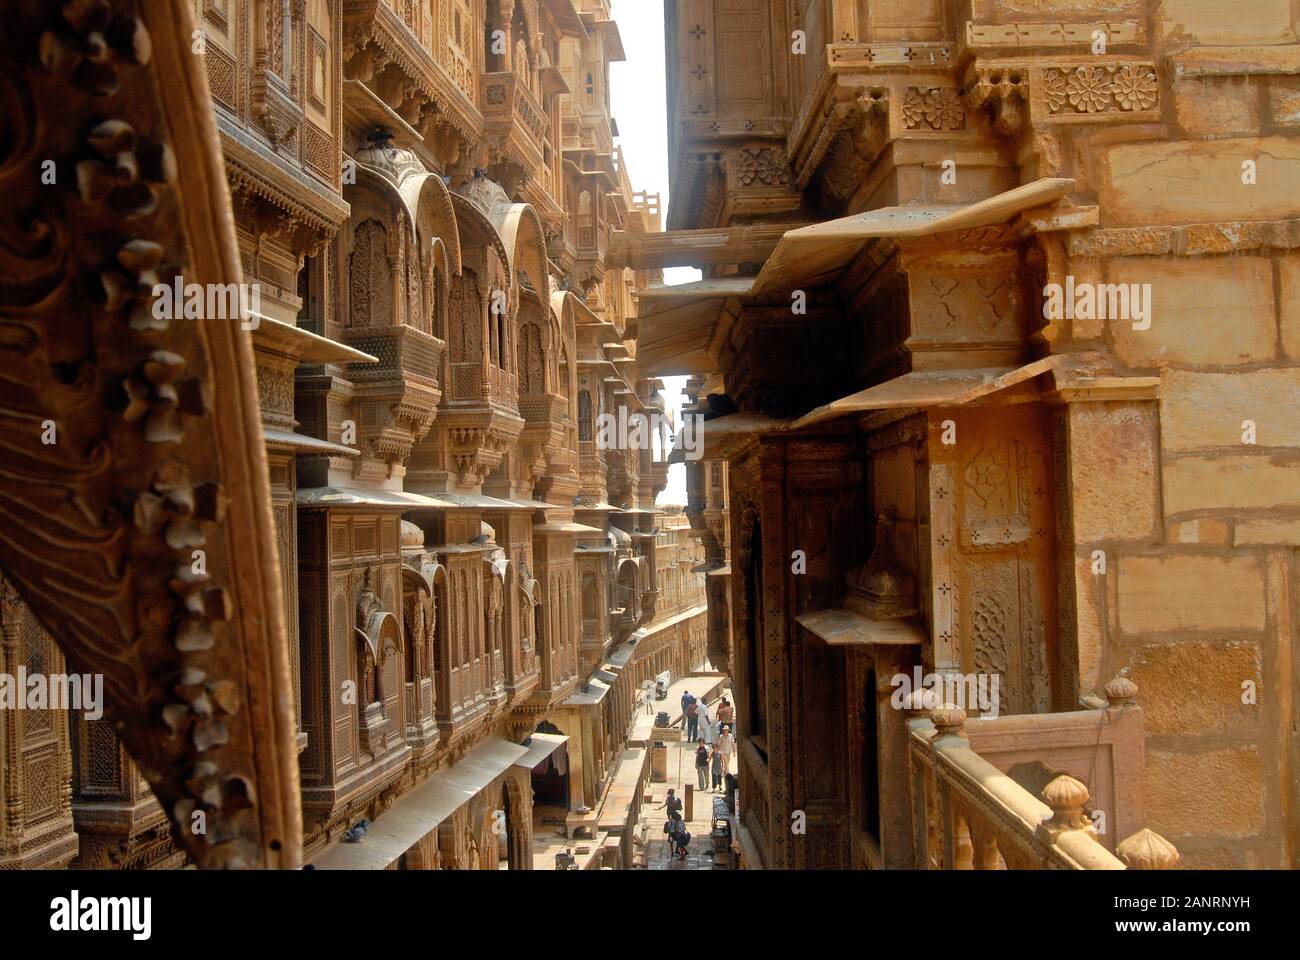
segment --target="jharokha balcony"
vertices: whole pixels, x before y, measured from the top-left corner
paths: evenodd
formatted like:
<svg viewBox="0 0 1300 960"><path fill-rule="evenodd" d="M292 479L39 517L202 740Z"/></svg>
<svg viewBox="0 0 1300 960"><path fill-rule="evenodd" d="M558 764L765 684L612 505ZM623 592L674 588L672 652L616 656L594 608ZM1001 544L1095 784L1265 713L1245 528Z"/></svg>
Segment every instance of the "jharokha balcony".
<svg viewBox="0 0 1300 960"><path fill-rule="evenodd" d="M484 119L484 138L495 146L509 162L530 173L546 171L544 144L550 124L543 108L523 77L512 71L483 74L481 89L481 108Z"/></svg>
<svg viewBox="0 0 1300 960"><path fill-rule="evenodd" d="M557 454L559 446L564 443L569 401L563 395L551 393L521 394L519 402L520 412L525 421L525 428L521 438L526 442L549 446L553 445Z"/></svg>

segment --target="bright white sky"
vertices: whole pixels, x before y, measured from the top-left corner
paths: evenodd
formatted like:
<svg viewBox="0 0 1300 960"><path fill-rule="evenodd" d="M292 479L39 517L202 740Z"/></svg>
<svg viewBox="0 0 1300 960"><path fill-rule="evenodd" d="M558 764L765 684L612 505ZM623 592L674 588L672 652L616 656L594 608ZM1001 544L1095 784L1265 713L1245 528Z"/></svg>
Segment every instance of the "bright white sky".
<svg viewBox="0 0 1300 960"><path fill-rule="evenodd" d="M661 194L661 210L666 217L669 199L666 92L663 5L661 0L612 0L613 16L618 24L627 60L611 65L611 107L620 131L619 139L633 188ZM667 485L657 500L659 504L686 504L685 466L678 464L670 467ZM666 406L678 420L682 401L681 389L686 378L674 377L664 379ZM692 268L665 269L665 283L674 285L700 279L700 272Z"/></svg>

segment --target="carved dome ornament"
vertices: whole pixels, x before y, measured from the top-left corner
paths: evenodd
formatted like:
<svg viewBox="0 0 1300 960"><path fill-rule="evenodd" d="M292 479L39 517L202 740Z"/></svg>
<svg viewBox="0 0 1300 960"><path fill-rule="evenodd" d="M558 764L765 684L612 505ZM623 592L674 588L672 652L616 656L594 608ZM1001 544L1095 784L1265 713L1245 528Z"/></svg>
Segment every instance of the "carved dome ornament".
<svg viewBox="0 0 1300 960"><path fill-rule="evenodd" d="M849 571L846 577L847 593L844 606L873 620L902 618L916 615L915 581L912 575L895 560L893 545L894 520L891 511L882 511L877 517L875 546L867 563Z"/></svg>
<svg viewBox="0 0 1300 960"><path fill-rule="evenodd" d="M1043 800L1054 811L1050 821L1051 826L1058 829L1083 829L1091 826L1091 820L1083 813L1090 800L1088 788L1082 782L1071 776L1063 774L1054 778L1042 791Z"/></svg>
<svg viewBox="0 0 1300 960"><path fill-rule="evenodd" d="M1130 870L1163 870L1173 868L1179 861L1180 855L1176 847L1161 835L1147 828L1142 828L1117 845L1116 853Z"/></svg>
<svg viewBox="0 0 1300 960"><path fill-rule="evenodd" d="M425 535L423 530L413 522L403 519L401 523L401 547L403 552L412 551L422 551L425 543Z"/></svg>
<svg viewBox="0 0 1300 960"><path fill-rule="evenodd" d="M932 739L937 741L942 738L953 736L962 737L964 726L968 718L966 712L962 708L952 705L941 705L930 710L929 718L936 729Z"/></svg>
<svg viewBox="0 0 1300 960"><path fill-rule="evenodd" d="M503 187L488 177L483 168L476 168L473 177L460 186L455 192L471 202L493 224L501 222L513 202Z"/></svg>
<svg viewBox="0 0 1300 960"><path fill-rule="evenodd" d="M410 177L429 173L422 163L412 150L396 146L391 141L393 136L388 131L378 130L369 134L365 143L357 150L354 158L358 166L387 181L398 189Z"/></svg>
<svg viewBox="0 0 1300 960"><path fill-rule="evenodd" d="M1135 705L1138 688L1137 684L1127 677L1121 674L1110 681L1106 684L1104 690L1109 707L1126 707Z"/></svg>

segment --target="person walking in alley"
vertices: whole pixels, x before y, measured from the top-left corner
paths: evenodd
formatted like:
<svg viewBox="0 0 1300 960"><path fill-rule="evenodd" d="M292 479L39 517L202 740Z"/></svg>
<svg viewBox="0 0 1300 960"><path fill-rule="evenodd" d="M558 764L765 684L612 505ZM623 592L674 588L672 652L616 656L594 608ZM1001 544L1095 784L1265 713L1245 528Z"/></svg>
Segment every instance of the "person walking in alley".
<svg viewBox="0 0 1300 960"><path fill-rule="evenodd" d="M697 702L695 697L688 691L683 694L682 702L683 714L683 720L686 730L687 740L694 741L697 737Z"/></svg>
<svg viewBox="0 0 1300 960"><path fill-rule="evenodd" d="M709 750L703 738L698 740L695 758L695 763L698 781L698 788L701 792L707 789L710 761Z"/></svg>
<svg viewBox="0 0 1300 960"><path fill-rule="evenodd" d="M729 724L722 727L722 733L719 738L718 749L723 757L723 763L724 773L730 773L732 758L736 751L736 744L735 739L730 730Z"/></svg>
<svg viewBox="0 0 1300 960"><path fill-rule="evenodd" d="M674 814L670 819L666 827L671 842L670 859L675 856L680 860L686 860L688 847L691 837L682 818L679 814Z"/></svg>
<svg viewBox="0 0 1300 960"><path fill-rule="evenodd" d="M675 789L669 788L666 799L664 803L660 805L659 809L666 808L670 822L674 815L680 816L683 808L683 804L680 798L675 795Z"/></svg>
<svg viewBox="0 0 1300 960"><path fill-rule="evenodd" d="M724 757L719 747L715 746L711 754L711 763L710 763L712 790L714 792L719 792L722 786L724 773L726 772L724 768Z"/></svg>
<svg viewBox="0 0 1300 960"><path fill-rule="evenodd" d="M716 741L717 733L713 725L713 719L705 701L701 698L696 705L696 720L697 738L703 739L706 744L711 745Z"/></svg>
<svg viewBox="0 0 1300 960"><path fill-rule="evenodd" d="M730 704L729 700L724 697L716 711L717 728L720 735L723 725L734 727L735 711L734 706Z"/></svg>

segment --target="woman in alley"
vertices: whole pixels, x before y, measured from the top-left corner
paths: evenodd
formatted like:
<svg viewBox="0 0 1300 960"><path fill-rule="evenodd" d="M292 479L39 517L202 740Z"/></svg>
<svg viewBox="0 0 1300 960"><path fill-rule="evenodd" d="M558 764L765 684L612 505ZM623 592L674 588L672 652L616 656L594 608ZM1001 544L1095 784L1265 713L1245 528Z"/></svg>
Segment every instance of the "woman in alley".
<svg viewBox="0 0 1300 960"><path fill-rule="evenodd" d="M710 753L704 739L700 738L697 742L697 747L695 755L695 764L698 781L698 788L701 792L707 789L710 763Z"/></svg>

